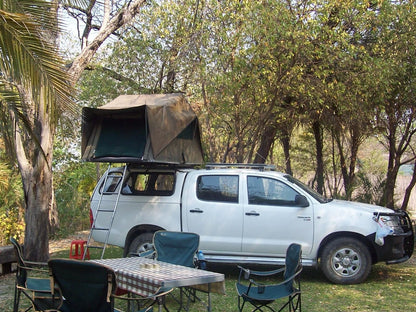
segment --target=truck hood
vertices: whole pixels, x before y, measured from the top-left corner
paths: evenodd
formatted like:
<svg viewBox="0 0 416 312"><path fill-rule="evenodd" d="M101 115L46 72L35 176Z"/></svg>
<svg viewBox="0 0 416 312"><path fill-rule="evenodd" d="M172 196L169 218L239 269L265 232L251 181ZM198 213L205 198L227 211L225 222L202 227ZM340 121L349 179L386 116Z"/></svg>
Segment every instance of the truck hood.
<svg viewBox="0 0 416 312"><path fill-rule="evenodd" d="M343 208L354 209L363 211L364 210L371 213L372 212L380 212L391 213L395 212L391 209L384 207L376 205L368 204L364 203L356 202L341 200L335 200L335 199L323 205L327 205L327 208Z"/></svg>

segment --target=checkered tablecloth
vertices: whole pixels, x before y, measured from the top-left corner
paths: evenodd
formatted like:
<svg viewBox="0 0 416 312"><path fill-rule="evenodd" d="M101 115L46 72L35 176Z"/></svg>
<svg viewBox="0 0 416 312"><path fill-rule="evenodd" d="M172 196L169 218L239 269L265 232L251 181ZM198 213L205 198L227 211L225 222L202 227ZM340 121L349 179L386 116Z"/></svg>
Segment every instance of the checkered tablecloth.
<svg viewBox="0 0 416 312"><path fill-rule="evenodd" d="M96 260L91 261L111 267L116 273L117 287L142 296L151 296L158 292L161 287L173 288L176 287L202 285L206 285L206 291L225 294L224 275L222 274L198 269L175 265L146 258L136 257L130 257L128 258L120 258Z"/></svg>

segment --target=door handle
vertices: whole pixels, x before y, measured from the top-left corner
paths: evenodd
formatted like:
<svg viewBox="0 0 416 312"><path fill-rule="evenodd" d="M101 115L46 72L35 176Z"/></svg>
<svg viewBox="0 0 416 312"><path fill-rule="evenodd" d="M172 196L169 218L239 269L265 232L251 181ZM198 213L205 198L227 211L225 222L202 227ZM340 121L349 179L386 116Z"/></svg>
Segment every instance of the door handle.
<svg viewBox="0 0 416 312"><path fill-rule="evenodd" d="M202 210L198 208L194 209L192 209L191 208L190 213L203 213L203 210Z"/></svg>
<svg viewBox="0 0 416 312"><path fill-rule="evenodd" d="M257 216L261 215L257 212L253 211L249 212L246 212L245 215L250 216Z"/></svg>

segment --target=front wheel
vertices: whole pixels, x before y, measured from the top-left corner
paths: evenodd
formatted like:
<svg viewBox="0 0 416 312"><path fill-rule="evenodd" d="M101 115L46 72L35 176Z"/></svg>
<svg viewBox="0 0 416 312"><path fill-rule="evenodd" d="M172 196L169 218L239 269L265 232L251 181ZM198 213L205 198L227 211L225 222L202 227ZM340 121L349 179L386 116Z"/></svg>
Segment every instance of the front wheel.
<svg viewBox="0 0 416 312"><path fill-rule="evenodd" d="M368 276L371 270L371 265L372 265L370 252L366 246L360 240L353 238L338 238L328 243L323 249L320 266L326 277L332 282L338 284L357 284L363 282Z"/></svg>

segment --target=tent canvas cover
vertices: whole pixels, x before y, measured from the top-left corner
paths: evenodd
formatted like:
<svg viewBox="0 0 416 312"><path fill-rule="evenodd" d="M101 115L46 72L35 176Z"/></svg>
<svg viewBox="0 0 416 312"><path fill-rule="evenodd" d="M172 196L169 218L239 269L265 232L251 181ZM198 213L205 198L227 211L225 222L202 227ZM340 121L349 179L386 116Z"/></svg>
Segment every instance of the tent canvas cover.
<svg viewBox="0 0 416 312"><path fill-rule="evenodd" d="M200 138L199 124L196 115L183 95L179 93L173 94L122 95L107 104L97 108L84 107L82 111L82 142L81 151L83 160L94 162L156 163L196 165L203 163L203 156Z"/></svg>

